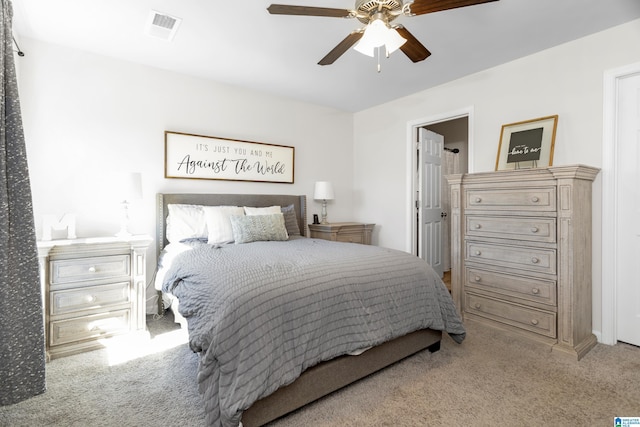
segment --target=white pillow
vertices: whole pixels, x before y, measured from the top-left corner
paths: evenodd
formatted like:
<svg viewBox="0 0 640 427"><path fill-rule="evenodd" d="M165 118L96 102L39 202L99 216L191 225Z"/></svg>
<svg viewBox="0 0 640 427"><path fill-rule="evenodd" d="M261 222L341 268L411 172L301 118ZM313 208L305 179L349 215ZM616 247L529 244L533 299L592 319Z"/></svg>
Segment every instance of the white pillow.
<svg viewBox="0 0 640 427"><path fill-rule="evenodd" d="M166 233L167 240L171 243L177 243L185 239L204 238L208 237L207 227L202 206L198 205L178 204L167 204L168 211Z"/></svg>
<svg viewBox="0 0 640 427"><path fill-rule="evenodd" d="M233 231L231 225L230 216L244 216L244 210L242 207L234 206L203 206L204 216L206 221L208 232L208 244L219 244L230 243L234 241Z"/></svg>
<svg viewBox="0 0 640 427"><path fill-rule="evenodd" d="M247 215L269 215L281 213L281 209L280 206L262 207L250 207L244 206L244 213Z"/></svg>

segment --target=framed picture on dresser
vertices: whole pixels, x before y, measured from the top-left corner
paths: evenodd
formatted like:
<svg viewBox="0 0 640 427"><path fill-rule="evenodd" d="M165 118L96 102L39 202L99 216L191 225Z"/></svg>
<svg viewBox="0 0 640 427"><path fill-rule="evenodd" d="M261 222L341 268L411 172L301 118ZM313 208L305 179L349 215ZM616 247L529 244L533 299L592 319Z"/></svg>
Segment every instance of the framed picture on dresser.
<svg viewBox="0 0 640 427"><path fill-rule="evenodd" d="M535 168L552 166L558 115L554 115L503 125L501 131L495 170L509 170Z"/></svg>

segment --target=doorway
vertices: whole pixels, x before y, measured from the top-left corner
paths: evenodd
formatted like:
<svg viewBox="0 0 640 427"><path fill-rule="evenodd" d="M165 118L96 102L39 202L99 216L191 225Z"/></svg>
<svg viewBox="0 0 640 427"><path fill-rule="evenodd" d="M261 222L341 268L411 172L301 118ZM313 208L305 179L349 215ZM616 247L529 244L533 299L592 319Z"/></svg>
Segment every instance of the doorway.
<svg viewBox="0 0 640 427"><path fill-rule="evenodd" d="M422 208L423 200L420 191L423 176L425 176L424 166L418 151L421 129L425 129L436 134L442 135L444 139L444 149L451 152L456 151L459 158L460 173L468 173L471 169L470 164L472 156L472 141L471 132L473 119L471 107L464 110L416 121L410 123L410 130L411 140L409 141L413 168L412 177L411 194L410 199L412 203L411 222L412 236L412 253L424 259L427 254L425 248L432 247L431 242L425 242L422 225L424 221ZM440 251L443 255L443 269L445 276L450 268L450 237L446 230L450 225L449 220L450 214L444 210L443 214L445 231L441 234ZM442 175L439 182L443 189L439 192L446 197L448 193L448 187L447 180Z"/></svg>
<svg viewBox="0 0 640 427"><path fill-rule="evenodd" d="M603 227L602 258L602 329L601 342L612 345L619 340L640 346L640 309L637 302L640 297L640 281L638 273L637 260L640 250L640 229L637 224L640 220L640 193L636 185L640 177L640 102L640 62L629 66L607 72L604 79L604 118L602 183L603 187L602 216Z"/></svg>

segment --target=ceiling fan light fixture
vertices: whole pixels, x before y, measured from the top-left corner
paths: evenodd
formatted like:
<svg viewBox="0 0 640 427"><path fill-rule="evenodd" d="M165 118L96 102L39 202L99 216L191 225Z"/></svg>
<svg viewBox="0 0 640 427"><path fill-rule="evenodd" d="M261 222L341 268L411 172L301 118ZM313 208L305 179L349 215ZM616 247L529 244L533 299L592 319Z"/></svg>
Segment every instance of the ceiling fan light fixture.
<svg viewBox="0 0 640 427"><path fill-rule="evenodd" d="M363 37L360 40L354 47L355 50L368 56L372 57L374 56L375 48L379 47L385 44L388 28L386 24L380 19L375 19L369 23L365 29Z"/></svg>
<svg viewBox="0 0 640 427"><path fill-rule="evenodd" d="M406 41L395 29L391 28L381 19L377 18L372 21L365 29L363 37L360 40L354 47L355 50L367 56L374 57L376 48L385 45L388 54L392 53L402 46Z"/></svg>
<svg viewBox="0 0 640 427"><path fill-rule="evenodd" d="M387 54L388 55L394 52L400 48L407 40L403 37L393 28L389 28L387 35L387 39L385 43Z"/></svg>

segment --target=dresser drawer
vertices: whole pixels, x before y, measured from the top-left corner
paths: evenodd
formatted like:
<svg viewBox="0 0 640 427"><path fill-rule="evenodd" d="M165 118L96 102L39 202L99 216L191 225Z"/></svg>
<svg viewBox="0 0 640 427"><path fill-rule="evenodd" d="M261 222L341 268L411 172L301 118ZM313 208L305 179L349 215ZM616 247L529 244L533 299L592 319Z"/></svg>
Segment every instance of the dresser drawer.
<svg viewBox="0 0 640 427"><path fill-rule="evenodd" d="M556 191L555 187L543 187L535 188L497 189L467 189L465 201L465 209L470 210L484 210L517 211L525 210L529 212L556 212Z"/></svg>
<svg viewBox="0 0 640 427"><path fill-rule="evenodd" d="M360 231L360 233L338 233L336 237L336 241L342 242L363 244L364 243L363 239L363 235Z"/></svg>
<svg viewBox="0 0 640 427"><path fill-rule="evenodd" d="M556 218L550 218L510 217L471 215L466 215L465 233L469 236L500 238L518 240L541 242L552 243L556 243Z"/></svg>
<svg viewBox="0 0 640 427"><path fill-rule="evenodd" d="M56 260L51 262L51 285L109 278L126 277L130 275L130 255L112 255L114 256L92 257L63 260Z"/></svg>
<svg viewBox="0 0 640 427"><path fill-rule="evenodd" d="M61 320L57 320L50 322L50 333L49 337L51 346L60 345L83 340L100 338L120 333L128 332L130 328L130 310L117 310L119 311L110 312L94 315Z"/></svg>
<svg viewBox="0 0 640 427"><path fill-rule="evenodd" d="M130 282L123 282L113 284L83 287L78 289L62 290L54 291L50 292L50 315L58 315L80 311L112 306L130 302Z"/></svg>
<svg viewBox="0 0 640 427"><path fill-rule="evenodd" d="M467 241L465 249L465 261L470 262L474 262L519 269L524 271L537 272L551 274L556 274L556 253L555 249L534 248L530 247L502 245L472 241Z"/></svg>
<svg viewBox="0 0 640 427"><path fill-rule="evenodd" d="M489 319L543 335L552 338L556 338L556 314L510 303L467 293L465 300L465 311Z"/></svg>
<svg viewBox="0 0 640 427"><path fill-rule="evenodd" d="M470 289L488 292L492 292L503 295L548 305L555 309L557 299L556 292L556 281L539 279L527 277L523 277L480 269L479 268L467 267L465 271L465 286Z"/></svg>

